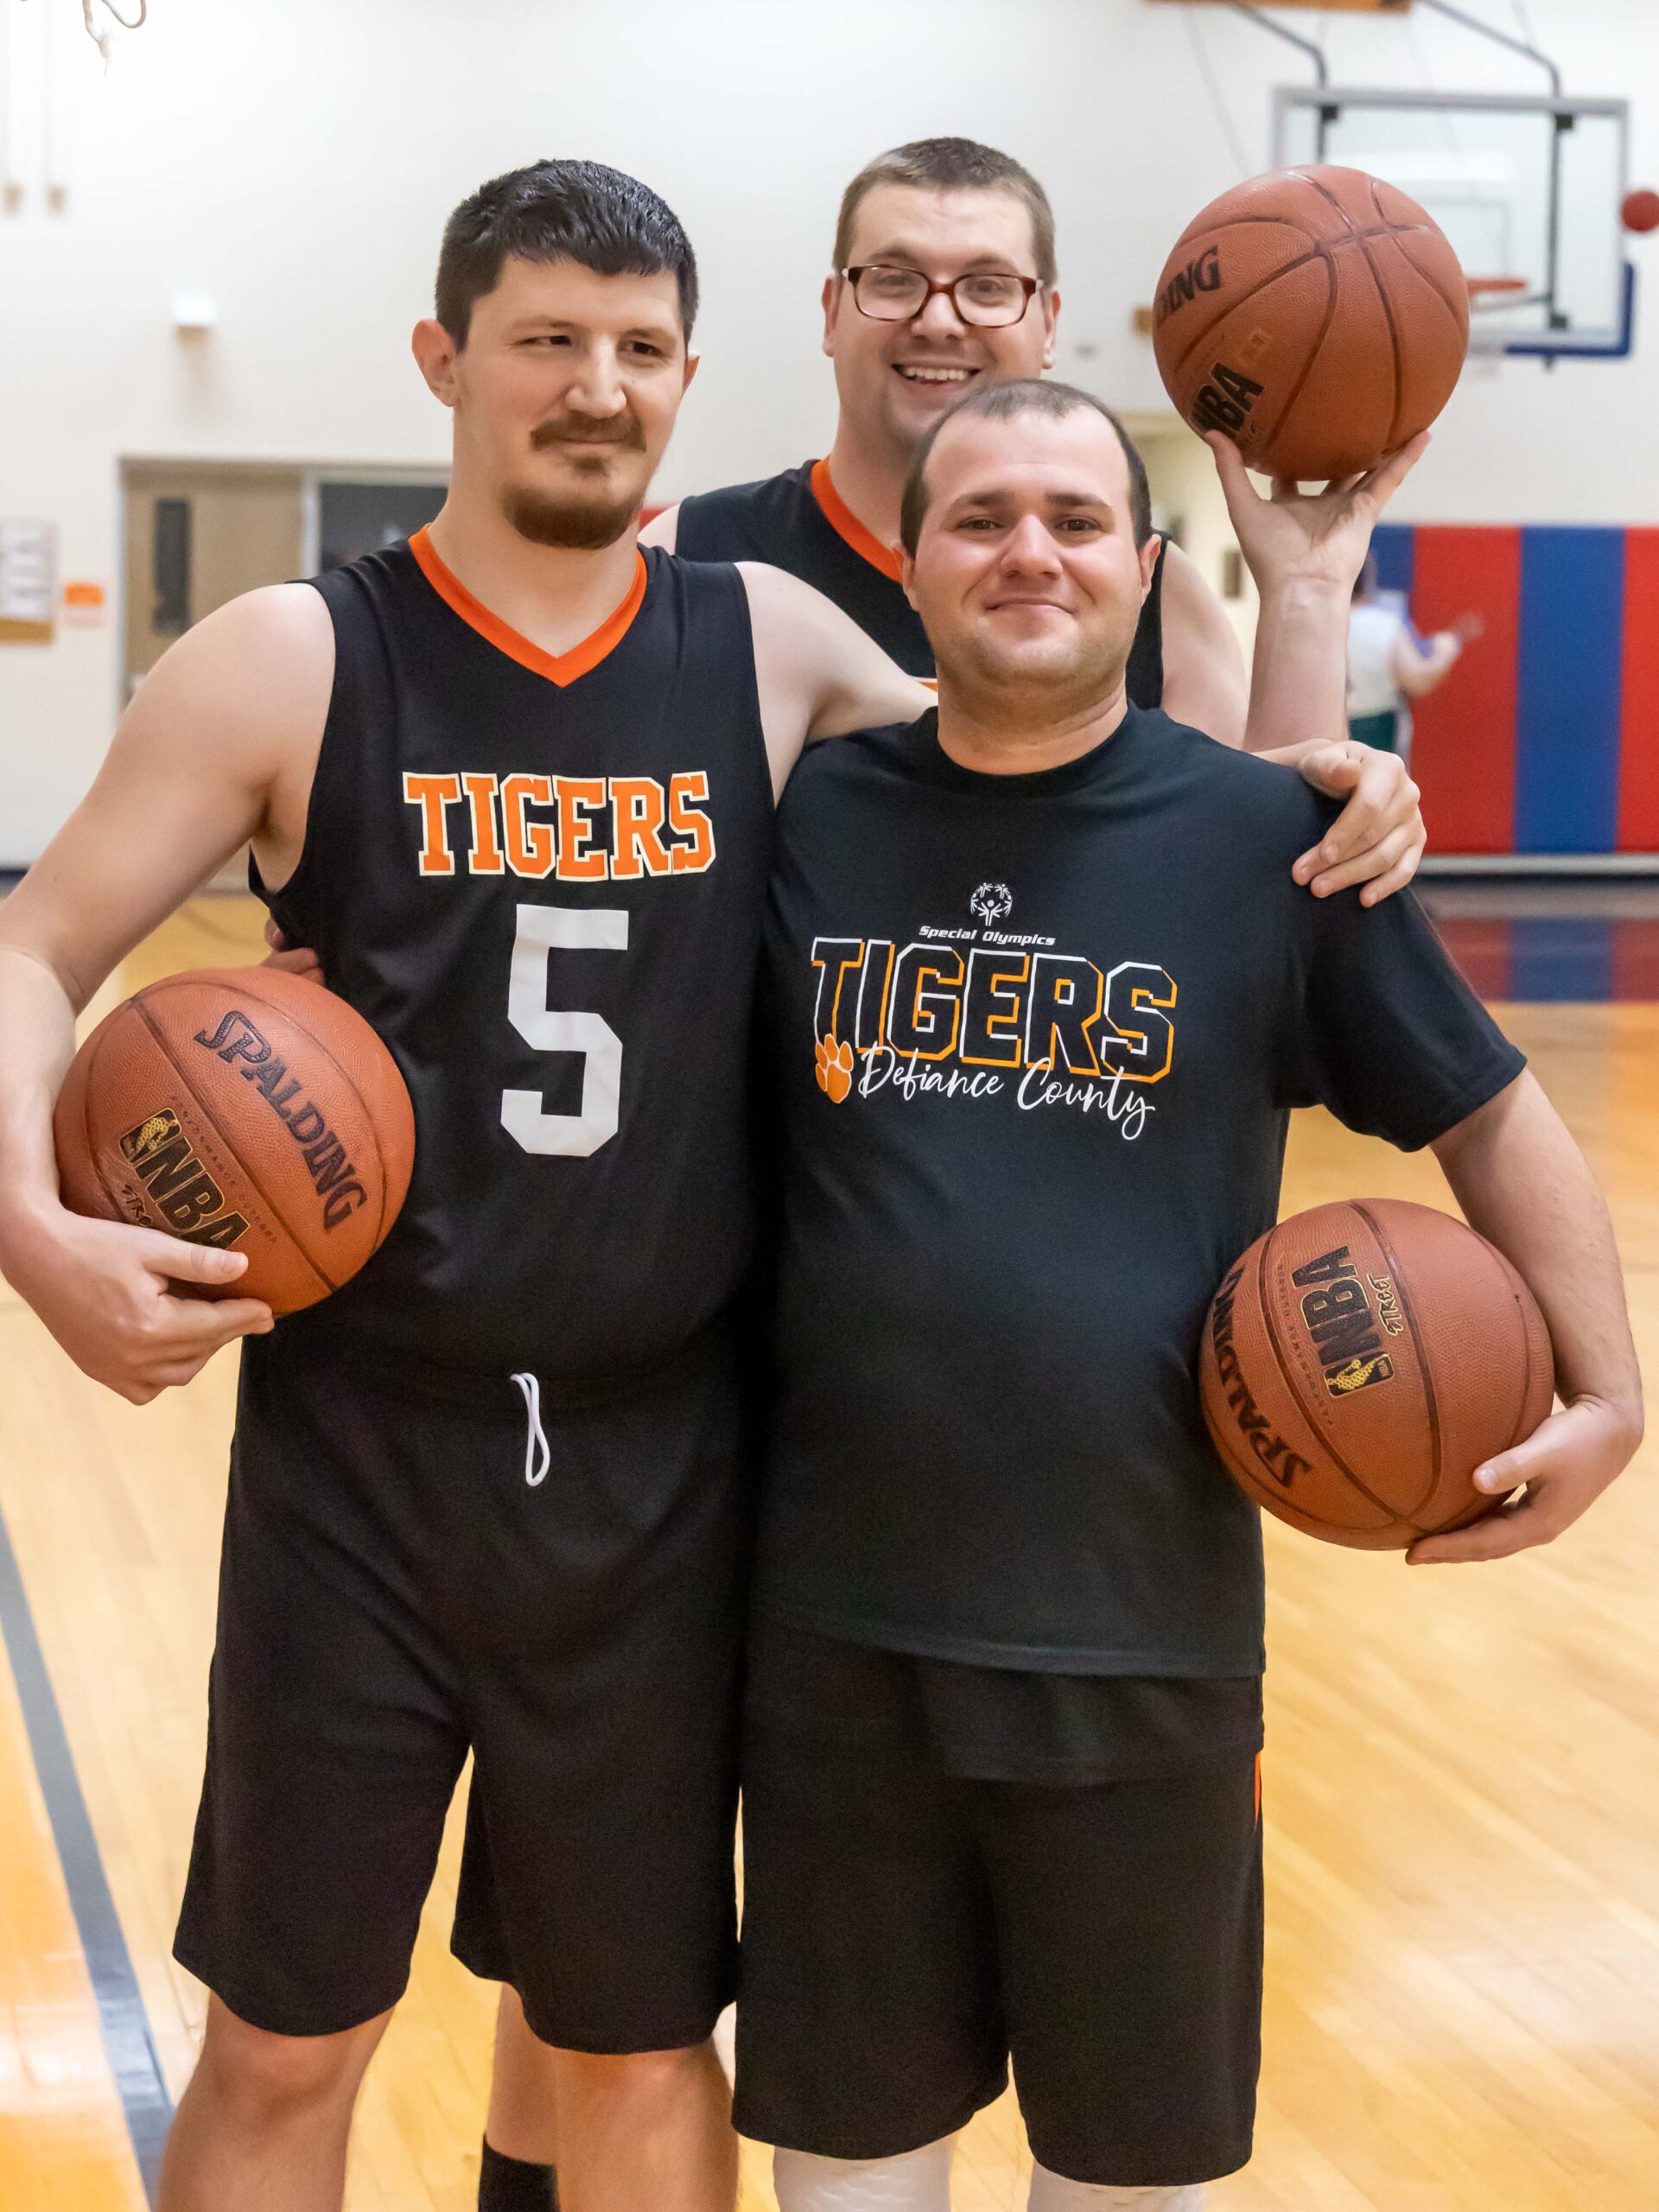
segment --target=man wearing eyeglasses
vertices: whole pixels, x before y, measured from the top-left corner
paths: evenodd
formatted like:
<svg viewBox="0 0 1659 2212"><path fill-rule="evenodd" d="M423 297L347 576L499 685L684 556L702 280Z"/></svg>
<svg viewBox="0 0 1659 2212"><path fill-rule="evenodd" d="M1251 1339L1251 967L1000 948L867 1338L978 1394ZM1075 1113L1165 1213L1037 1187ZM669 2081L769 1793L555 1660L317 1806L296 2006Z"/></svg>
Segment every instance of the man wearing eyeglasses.
<svg viewBox="0 0 1659 2212"><path fill-rule="evenodd" d="M840 406L830 453L772 478L690 497L654 518L641 537L691 559L761 561L787 569L829 596L911 675L932 677L932 650L899 580L899 507L904 480L918 445L949 408L984 381L1034 377L1053 366L1059 305L1053 213L1041 184L1011 156L963 137L918 140L876 156L849 183L841 202L830 275L823 281L824 350L833 362ZM1253 683L1223 607L1191 560L1168 546L1157 563L1128 669L1128 696L1231 744L1258 751L1342 733L1312 723L1309 703L1328 691L1327 671L1345 666L1347 607L1333 580L1348 572L1332 540L1355 516L1351 492L1262 500L1227 440L1212 440L1236 532L1262 594ZM1344 888L1354 878L1333 868L1319 889Z"/></svg>
<svg viewBox="0 0 1659 2212"><path fill-rule="evenodd" d="M830 455L770 479L690 497L649 524L651 537L691 559L757 558L787 569L836 601L911 675L932 677L932 651L899 581L899 501L913 448L935 422L977 381L1029 376L1053 365L1057 305L1053 216L1041 187L1017 162L966 139L925 140L876 157L850 183L842 199L831 273L823 282L824 350L834 364L841 413Z"/></svg>

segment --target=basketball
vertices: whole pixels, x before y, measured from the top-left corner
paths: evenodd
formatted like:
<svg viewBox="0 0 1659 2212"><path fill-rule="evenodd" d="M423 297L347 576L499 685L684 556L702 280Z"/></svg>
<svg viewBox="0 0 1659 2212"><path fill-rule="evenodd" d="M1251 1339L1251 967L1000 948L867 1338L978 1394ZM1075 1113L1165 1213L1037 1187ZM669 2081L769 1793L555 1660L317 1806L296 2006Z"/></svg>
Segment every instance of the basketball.
<svg viewBox="0 0 1659 2212"><path fill-rule="evenodd" d="M1621 204L1621 221L1626 230L1634 234L1647 234L1659 229L1659 192L1645 188L1638 188L1627 192Z"/></svg>
<svg viewBox="0 0 1659 2212"><path fill-rule="evenodd" d="M279 1315L314 1305L347 1281L378 1249L397 1217L407 1190L415 1151L412 1108L402 1077L386 1047L362 1016L321 985L266 967L180 973L149 987L112 1011L89 1036L72 1063L57 1102L54 1131L63 1201L72 1210L246 1253L250 1265L228 1294L263 1300Z"/></svg>
<svg viewBox="0 0 1659 2212"><path fill-rule="evenodd" d="M1280 479L1322 482L1369 469L1435 421L1456 385L1468 346L1470 306L1463 269L1445 235L1421 207L1395 188L1357 169L1320 165L1270 173L1248 181L1210 203L1182 234L1163 270L1154 311L1154 348L1160 377L1178 411L1195 431L1227 433L1252 468Z"/></svg>
<svg viewBox="0 0 1659 2212"><path fill-rule="evenodd" d="M1250 1246L1221 1284L1205 1325L1200 1356L1201 1399L1212 1438L1230 1472L1256 1503L1304 1532L1351 1547L1389 1550L1475 1520L1498 1501L1472 1486L1477 1467L1530 1434L1551 1408L1554 1374L1550 1339L1535 1298L1507 1259L1461 1221L1433 1209L1397 1200L1361 1199L1319 1206L1289 1217Z"/></svg>

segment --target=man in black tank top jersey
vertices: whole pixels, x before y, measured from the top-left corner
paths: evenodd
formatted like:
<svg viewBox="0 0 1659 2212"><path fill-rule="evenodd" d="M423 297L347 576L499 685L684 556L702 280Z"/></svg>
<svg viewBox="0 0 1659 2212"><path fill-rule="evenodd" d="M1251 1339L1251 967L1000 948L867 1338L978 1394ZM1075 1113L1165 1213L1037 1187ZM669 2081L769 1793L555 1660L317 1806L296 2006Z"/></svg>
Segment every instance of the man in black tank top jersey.
<svg viewBox="0 0 1659 2212"><path fill-rule="evenodd" d="M337 2208L355 2089L399 1994L454 1783L469 1749L507 1967L553 2075L573 2191L592 2207L730 2212L737 2171L724 2077L707 2038L734 1977L734 1688L742 1613L745 1392L734 1313L752 1238L743 1076L774 795L805 739L919 711L928 697L823 598L777 570L686 563L635 546L639 507L690 376L696 263L673 214L633 180L585 162L552 162L494 181L454 212L416 352L429 386L455 415L452 490L429 531L317 581L249 594L193 629L145 680L91 795L5 907L0 938L0 1252L10 1279L84 1370L141 1402L246 1334L225 1538L206 1783L175 1950L213 1993L202 2061L181 2102L160 2183L162 2212L280 2202L288 2212ZM58 1201L48 1121L81 1003L135 942L250 839L256 889L390 1046L413 1097L417 1144L407 1205L382 1250L335 1298L276 1325L261 1304L177 1298L168 1281L232 1286L241 1256L67 1213Z"/></svg>
<svg viewBox="0 0 1659 2212"><path fill-rule="evenodd" d="M842 199L830 274L823 284L824 351L832 357L840 404L834 442L827 456L762 480L689 496L648 524L643 537L696 560L760 559L786 569L828 595L911 674L932 677L931 647L899 579L898 518L901 487L917 442L952 404L991 379L1037 376L1054 365L1059 312L1053 213L1039 181L1010 156L967 138L919 140L876 157L853 181ZM1262 595L1257 664L1250 683L1227 613L1194 563L1178 548L1160 544L1128 668L1128 697L1230 743L1262 751L1306 728L1301 715L1311 663L1344 664L1347 615L1325 594L1310 602L1307 585L1331 571L1326 540L1348 508L1343 493L1261 500L1228 440L1211 437L1235 529Z"/></svg>

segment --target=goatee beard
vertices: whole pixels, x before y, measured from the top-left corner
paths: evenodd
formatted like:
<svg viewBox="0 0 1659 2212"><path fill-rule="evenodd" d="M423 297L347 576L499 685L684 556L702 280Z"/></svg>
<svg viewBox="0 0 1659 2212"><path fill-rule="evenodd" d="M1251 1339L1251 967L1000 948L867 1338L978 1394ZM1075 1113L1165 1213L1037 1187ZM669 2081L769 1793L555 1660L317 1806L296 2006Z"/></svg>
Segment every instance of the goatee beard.
<svg viewBox="0 0 1659 2212"><path fill-rule="evenodd" d="M518 534L533 543L558 549L598 550L615 543L636 520L640 510L638 499L555 502L528 493L510 493L505 504L505 517Z"/></svg>

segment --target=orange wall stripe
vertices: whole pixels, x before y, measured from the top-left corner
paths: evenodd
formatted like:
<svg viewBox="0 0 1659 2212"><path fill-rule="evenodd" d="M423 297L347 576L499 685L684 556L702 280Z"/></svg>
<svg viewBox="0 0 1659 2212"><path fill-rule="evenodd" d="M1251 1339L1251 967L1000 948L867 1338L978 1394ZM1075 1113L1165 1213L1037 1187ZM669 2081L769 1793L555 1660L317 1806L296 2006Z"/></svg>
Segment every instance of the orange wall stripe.
<svg viewBox="0 0 1659 2212"><path fill-rule="evenodd" d="M524 666L563 687L591 671L621 641L639 610L646 590L647 569L643 555L637 552L633 579L627 594L609 617L586 639L563 654L550 655L500 619L467 591L438 556L424 527L410 538L410 550L427 580L453 611L493 645Z"/></svg>

